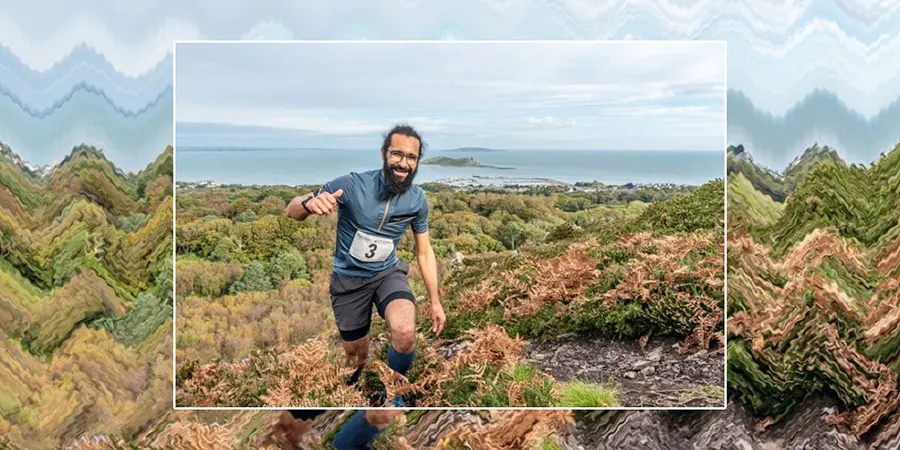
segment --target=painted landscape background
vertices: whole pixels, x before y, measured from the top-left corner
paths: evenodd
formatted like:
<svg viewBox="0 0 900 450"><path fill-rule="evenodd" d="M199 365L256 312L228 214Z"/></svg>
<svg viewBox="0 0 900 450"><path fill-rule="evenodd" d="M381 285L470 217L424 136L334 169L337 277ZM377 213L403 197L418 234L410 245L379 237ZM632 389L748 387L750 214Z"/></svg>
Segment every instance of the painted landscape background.
<svg viewBox="0 0 900 450"><path fill-rule="evenodd" d="M174 39L395 38L725 39L729 44L728 143L742 146L760 165L781 170L815 143L834 148L845 162L866 164L866 170L830 163L806 175L798 186L735 159L729 182L729 215L735 244L729 252L729 333L729 408L723 412L665 412L639 411L572 414L575 426L548 414L451 412L410 413L385 439L404 439L415 448L465 441L475 448L514 448L549 437L565 448L596 448L598 442L621 448L677 448L725 445L755 448L896 448L900 443L900 424L896 403L898 322L897 271L897 139L900 134L900 81L897 63L900 5L858 1L761 4L752 1L688 6L673 2L614 2L591 6L560 2L506 5L469 1L427 10L421 5L380 2L352 8L322 8L301 4L222 4L123 6L111 3L7 4L0 19L0 65L5 73L0 88L0 139L31 166L60 162L82 143L104 149L104 155L127 173L147 169L172 141L171 43ZM143 448L252 448L273 412L171 411L171 321L166 319L165 286L156 285L167 237L150 233L165 201L164 189L147 187L165 176L147 170L143 192L138 177L115 177L77 151L56 179L38 180L19 164L0 165L0 212L3 277L0 313L4 335L0 362L0 446L11 448L115 448L115 440ZM411 26L396 27L397 14L421 17ZM327 434L338 417L317 424ZM61 223L84 223L66 235ZM60 311L47 307L54 299L66 299ZM782 193L793 193L781 207L773 200ZM86 298L65 294L64 289L89 294ZM70 282L54 288L54 275ZM84 241L85 230L101 230ZM126 319L144 325L124 327ZM455 432L456 442L441 439Z"/></svg>

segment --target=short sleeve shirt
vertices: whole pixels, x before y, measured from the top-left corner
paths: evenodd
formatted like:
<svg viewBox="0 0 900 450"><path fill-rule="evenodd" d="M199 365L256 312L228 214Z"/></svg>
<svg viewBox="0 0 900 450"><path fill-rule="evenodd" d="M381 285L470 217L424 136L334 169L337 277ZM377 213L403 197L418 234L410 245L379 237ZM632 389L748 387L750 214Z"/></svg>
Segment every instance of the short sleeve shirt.
<svg viewBox="0 0 900 450"><path fill-rule="evenodd" d="M388 197L381 169L361 173L351 172L326 183L317 194L325 191L333 193L342 188L343 194L338 199L337 243L334 254L334 272L344 276L371 277L397 263L396 248L409 226L415 234L420 234L428 231L428 204L423 190L415 185L402 194Z"/></svg>

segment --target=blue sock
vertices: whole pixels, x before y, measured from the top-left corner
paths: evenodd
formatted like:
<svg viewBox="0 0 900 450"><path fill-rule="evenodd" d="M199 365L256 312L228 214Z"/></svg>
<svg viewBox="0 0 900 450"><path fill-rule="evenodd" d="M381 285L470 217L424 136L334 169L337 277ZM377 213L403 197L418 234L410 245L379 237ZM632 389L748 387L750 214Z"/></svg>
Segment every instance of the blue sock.
<svg viewBox="0 0 900 450"><path fill-rule="evenodd" d="M381 431L368 423L365 417L365 409L355 413L347 423L335 434L331 445L338 450L357 450L370 448L368 446Z"/></svg>
<svg viewBox="0 0 900 450"><path fill-rule="evenodd" d="M412 365L415 354L415 350L407 354L397 352L391 344L389 347L387 361L388 366L393 370L398 373L405 376L411 367Z"/></svg>

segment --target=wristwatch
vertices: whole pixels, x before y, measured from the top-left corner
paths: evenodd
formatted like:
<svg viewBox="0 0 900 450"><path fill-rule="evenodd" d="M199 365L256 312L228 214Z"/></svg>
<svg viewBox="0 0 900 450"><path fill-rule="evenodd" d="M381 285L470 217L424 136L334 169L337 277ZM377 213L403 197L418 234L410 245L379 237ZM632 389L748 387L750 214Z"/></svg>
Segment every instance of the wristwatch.
<svg viewBox="0 0 900 450"><path fill-rule="evenodd" d="M307 205L306 205L308 201L314 198L314 195L311 195L309 196L301 202L301 206L305 209L308 214L313 214L313 212L309 209L308 209Z"/></svg>

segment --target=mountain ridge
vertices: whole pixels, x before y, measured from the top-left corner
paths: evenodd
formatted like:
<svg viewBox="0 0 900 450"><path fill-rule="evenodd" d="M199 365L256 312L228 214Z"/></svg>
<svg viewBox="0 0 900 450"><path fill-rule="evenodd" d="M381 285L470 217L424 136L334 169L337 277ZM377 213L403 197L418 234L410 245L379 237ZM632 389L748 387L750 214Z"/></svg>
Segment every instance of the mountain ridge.
<svg viewBox="0 0 900 450"><path fill-rule="evenodd" d="M794 158L784 169L777 171L756 162L751 153L741 144L728 146L726 151L727 155L727 170L729 174L740 173L750 181L754 188L769 196L779 203L783 203L807 174L820 164L831 161L843 165L847 165L835 149L815 143L801 154Z"/></svg>
<svg viewBox="0 0 900 450"><path fill-rule="evenodd" d="M895 147L900 136L895 124L900 123L900 96L880 109L873 117L865 117L849 107L832 91L825 89L814 89L802 99L796 103L781 116L775 116L756 107L752 100L741 90L729 89L727 94L728 140L729 145L740 143L753 150L759 160L767 165L786 165L796 154L794 149L804 147L811 137L829 145L837 145L854 150L843 155L850 162L872 162L882 149ZM827 130L827 136L812 137L822 130Z"/></svg>

